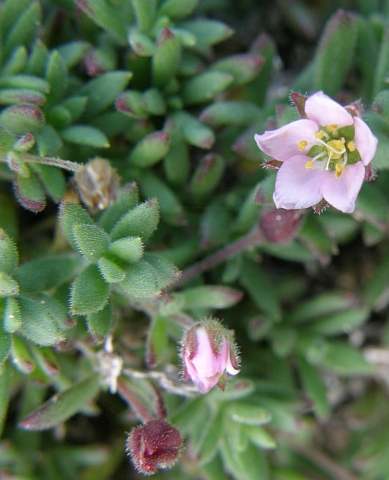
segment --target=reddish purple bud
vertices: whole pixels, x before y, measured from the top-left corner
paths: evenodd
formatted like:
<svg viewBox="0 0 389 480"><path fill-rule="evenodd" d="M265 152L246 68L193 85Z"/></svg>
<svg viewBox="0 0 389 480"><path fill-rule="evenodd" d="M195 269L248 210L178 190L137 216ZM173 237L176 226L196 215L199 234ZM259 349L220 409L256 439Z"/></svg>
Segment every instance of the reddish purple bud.
<svg viewBox="0 0 389 480"><path fill-rule="evenodd" d="M182 443L182 436L178 430L164 420L151 420L144 425L134 428L130 433L126 442L127 452L130 454L132 462L138 471L146 475L152 475L159 469L164 469L171 468L176 462L180 454Z"/></svg>
<svg viewBox="0 0 389 480"><path fill-rule="evenodd" d="M308 97L303 95L296 92L292 92L290 95L290 99L297 109L302 119L303 118L307 118L307 116L305 112L305 103Z"/></svg>
<svg viewBox="0 0 389 480"><path fill-rule="evenodd" d="M290 210L272 208L263 210L260 221L260 227L266 239L274 243L285 244L292 241L299 229L305 215L302 210Z"/></svg>
<svg viewBox="0 0 389 480"><path fill-rule="evenodd" d="M216 385L224 391L225 383L226 372L231 375L235 375L239 373L238 367L237 348L234 342L233 333L225 328L216 319L206 319L190 328L185 332L182 344L182 358L184 366L184 378L193 380L192 381L202 393L206 393Z"/></svg>

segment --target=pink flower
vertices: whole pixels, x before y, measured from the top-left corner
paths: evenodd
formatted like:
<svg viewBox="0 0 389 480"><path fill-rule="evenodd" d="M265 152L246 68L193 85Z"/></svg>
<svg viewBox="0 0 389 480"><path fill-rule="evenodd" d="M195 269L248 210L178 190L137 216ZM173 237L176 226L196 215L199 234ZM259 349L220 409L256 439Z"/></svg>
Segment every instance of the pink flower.
<svg viewBox="0 0 389 480"><path fill-rule="evenodd" d="M301 209L316 205L324 198L329 204L345 213L352 213L355 208L355 202L365 177L366 168L374 157L378 141L364 121L358 115L357 109L352 107L343 107L320 91L307 98L300 96L298 101L306 101L302 111L305 118L293 122L273 131L266 131L261 135L254 135L259 149L282 163L277 175L275 191L273 197L277 208L294 209Z"/></svg>
<svg viewBox="0 0 389 480"><path fill-rule="evenodd" d="M226 381L225 376L226 372L233 376L239 373L237 360L236 349L231 332L223 327L217 320L211 319L207 319L193 326L186 331L182 342L182 355L184 366L184 379L191 379L202 393L206 393L217 384L224 391Z"/></svg>

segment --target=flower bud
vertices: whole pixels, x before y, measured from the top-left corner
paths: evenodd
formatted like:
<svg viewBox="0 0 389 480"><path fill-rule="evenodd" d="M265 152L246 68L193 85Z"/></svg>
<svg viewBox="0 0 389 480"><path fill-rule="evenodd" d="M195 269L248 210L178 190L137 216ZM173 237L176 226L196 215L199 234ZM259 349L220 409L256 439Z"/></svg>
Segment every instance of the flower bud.
<svg viewBox="0 0 389 480"><path fill-rule="evenodd" d="M217 320L211 319L207 319L193 326L186 331L182 342L182 356L184 367L184 379L191 379L202 393L206 393L217 384L224 391L226 380L226 372L232 375L239 374L236 347L233 337L233 333L222 326Z"/></svg>
<svg viewBox="0 0 389 480"><path fill-rule="evenodd" d="M76 182L80 196L83 202L93 210L103 210L116 201L118 197L119 187L119 176L107 160L97 157L89 162L78 170L75 176Z"/></svg>
<svg viewBox="0 0 389 480"><path fill-rule="evenodd" d="M182 444L182 438L180 432L165 420L151 420L144 425L134 428L130 433L126 442L127 450L131 457L133 463L137 470L146 475L154 474L159 469L164 469L171 468L176 462L179 456Z"/></svg>

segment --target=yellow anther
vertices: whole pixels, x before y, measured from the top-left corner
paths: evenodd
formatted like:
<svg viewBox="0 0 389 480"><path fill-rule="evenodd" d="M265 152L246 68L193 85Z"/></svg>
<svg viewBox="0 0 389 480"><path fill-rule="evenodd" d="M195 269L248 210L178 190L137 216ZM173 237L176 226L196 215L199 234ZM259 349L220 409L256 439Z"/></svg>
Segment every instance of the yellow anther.
<svg viewBox="0 0 389 480"><path fill-rule="evenodd" d="M315 134L315 137L319 139L322 139L325 133L323 130L321 130Z"/></svg>
<svg viewBox="0 0 389 480"><path fill-rule="evenodd" d="M343 167L342 163L336 163L335 166L335 177L338 178L340 177L343 171Z"/></svg>
<svg viewBox="0 0 389 480"><path fill-rule="evenodd" d="M304 150L307 145L307 141L305 140L301 140L298 145L298 150L302 151L303 150Z"/></svg>
<svg viewBox="0 0 389 480"><path fill-rule="evenodd" d="M356 150L356 146L354 141L349 141L351 142L348 142L347 146L350 152L352 152Z"/></svg>
<svg viewBox="0 0 389 480"><path fill-rule="evenodd" d="M331 124L327 126L327 128L329 132L333 132L338 129L338 125L336 124Z"/></svg>
<svg viewBox="0 0 389 480"><path fill-rule="evenodd" d="M308 161L307 163L306 161L305 167L308 169L313 167L314 163L313 161Z"/></svg>

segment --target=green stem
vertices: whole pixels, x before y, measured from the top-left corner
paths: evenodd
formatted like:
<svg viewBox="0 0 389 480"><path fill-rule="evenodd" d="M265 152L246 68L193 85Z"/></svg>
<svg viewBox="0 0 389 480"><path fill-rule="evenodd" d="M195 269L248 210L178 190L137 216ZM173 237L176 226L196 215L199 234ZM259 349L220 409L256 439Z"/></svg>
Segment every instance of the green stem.
<svg viewBox="0 0 389 480"><path fill-rule="evenodd" d="M184 284L189 280L209 270L219 264L234 256L240 252L254 246L261 244L265 239L260 229L258 227L245 236L221 249L211 254L183 271L180 277L169 289L176 288Z"/></svg>

